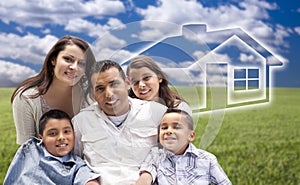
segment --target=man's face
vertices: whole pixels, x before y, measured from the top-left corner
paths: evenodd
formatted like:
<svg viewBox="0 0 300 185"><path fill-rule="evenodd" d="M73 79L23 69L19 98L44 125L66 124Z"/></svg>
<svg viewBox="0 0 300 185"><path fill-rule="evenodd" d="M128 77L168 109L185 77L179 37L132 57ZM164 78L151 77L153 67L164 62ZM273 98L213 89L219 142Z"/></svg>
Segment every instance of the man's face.
<svg viewBox="0 0 300 185"><path fill-rule="evenodd" d="M117 68L113 67L111 67L111 68L103 72L93 74L91 79L93 86L93 94L95 99L98 103L99 106L107 115L112 116L118 116L124 114L129 110L128 91L128 83L125 82L122 78Z"/></svg>

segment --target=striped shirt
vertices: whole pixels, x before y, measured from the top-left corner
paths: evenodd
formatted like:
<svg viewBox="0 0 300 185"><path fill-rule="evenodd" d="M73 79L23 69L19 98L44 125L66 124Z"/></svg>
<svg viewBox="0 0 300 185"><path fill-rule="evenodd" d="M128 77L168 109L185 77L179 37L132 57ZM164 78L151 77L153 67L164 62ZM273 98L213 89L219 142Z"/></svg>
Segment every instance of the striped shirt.
<svg viewBox="0 0 300 185"><path fill-rule="evenodd" d="M207 184L227 185L231 185L231 182L223 170L218 162L216 157L212 154L203 150L197 148L190 142L189 146L183 155L176 155L171 152L164 149L159 149L156 147L152 148L152 149L143 163L140 169L140 173L146 171L151 173L153 180L156 180L158 184L163 185L202 185Z"/></svg>

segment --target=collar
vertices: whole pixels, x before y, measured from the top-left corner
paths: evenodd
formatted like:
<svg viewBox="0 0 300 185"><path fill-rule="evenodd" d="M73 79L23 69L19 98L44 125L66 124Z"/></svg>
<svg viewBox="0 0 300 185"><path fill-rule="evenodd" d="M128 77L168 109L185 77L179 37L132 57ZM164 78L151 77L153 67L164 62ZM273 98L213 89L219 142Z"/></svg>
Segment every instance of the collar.
<svg viewBox="0 0 300 185"><path fill-rule="evenodd" d="M191 143L189 143L188 147L185 151L184 154L180 155L181 156L188 156L192 155L196 156L198 155L197 151L198 149ZM164 148L163 149L164 153L166 154L165 157L168 158L172 158L176 156L180 156L178 155L176 155L172 152Z"/></svg>
<svg viewBox="0 0 300 185"><path fill-rule="evenodd" d="M42 147L43 154L45 158L50 158L60 161L62 163L72 162L75 163L75 159L73 155L71 155L71 153L68 154L62 157L55 156L49 153L46 149L41 139L37 144L41 149Z"/></svg>

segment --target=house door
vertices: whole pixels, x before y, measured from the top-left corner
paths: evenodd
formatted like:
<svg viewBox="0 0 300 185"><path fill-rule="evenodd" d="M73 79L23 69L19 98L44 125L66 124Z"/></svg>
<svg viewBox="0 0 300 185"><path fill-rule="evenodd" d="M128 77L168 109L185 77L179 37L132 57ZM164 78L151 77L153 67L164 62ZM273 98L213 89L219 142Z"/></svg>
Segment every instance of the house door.
<svg viewBox="0 0 300 185"><path fill-rule="evenodd" d="M207 104L207 108L211 110L220 109L226 108L227 104L227 85L228 71L228 67L227 63L207 63L206 66L206 80L207 88L206 86Z"/></svg>

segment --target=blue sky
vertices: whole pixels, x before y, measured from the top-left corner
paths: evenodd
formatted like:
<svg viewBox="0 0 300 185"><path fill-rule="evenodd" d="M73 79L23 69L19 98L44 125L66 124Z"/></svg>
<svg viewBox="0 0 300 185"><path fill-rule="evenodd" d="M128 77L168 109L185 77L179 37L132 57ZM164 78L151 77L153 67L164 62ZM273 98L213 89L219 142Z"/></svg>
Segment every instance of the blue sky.
<svg viewBox="0 0 300 185"><path fill-rule="evenodd" d="M300 1L294 0L287 2L282 0L274 1L268 1L248 0L244 1L236 0L225 1L219 0L200 1L166 0L158 0L142 1L138 0L118 1L96 0L85 1L39 0L18 1L14 0L5 0L0 3L0 83L0 87L9 87L18 85L24 79L39 72L45 56L52 45L61 37L65 35L74 35L86 39L92 46L98 60L106 56L116 55L125 57L130 57L133 53L120 48L129 43L135 43L140 40L134 40L134 38L142 38L141 40L156 41L167 36L182 25L192 23L206 24L208 31L220 30L232 28L241 28L283 62L285 66L273 72L273 85L279 87L300 87L300 81L299 74L300 64L299 60L300 56ZM117 28L126 28L122 36L118 37L108 33ZM158 22L164 22L164 24L153 24L149 21ZM130 48L138 47L135 45Z"/></svg>

